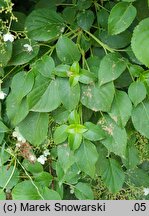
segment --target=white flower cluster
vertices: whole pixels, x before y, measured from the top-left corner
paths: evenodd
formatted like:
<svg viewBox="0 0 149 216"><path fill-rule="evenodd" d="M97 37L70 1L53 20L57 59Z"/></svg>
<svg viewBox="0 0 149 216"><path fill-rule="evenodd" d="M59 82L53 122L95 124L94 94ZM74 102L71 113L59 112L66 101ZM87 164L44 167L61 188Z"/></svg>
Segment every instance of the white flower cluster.
<svg viewBox="0 0 149 216"><path fill-rule="evenodd" d="M50 153L48 149L46 149L43 153L43 154L38 157L37 160L37 161L43 165L44 165L47 159L47 156L51 154Z"/></svg>
<svg viewBox="0 0 149 216"><path fill-rule="evenodd" d="M34 50L33 49L32 46L28 44L25 44L23 45L25 49L26 47L26 51L30 52Z"/></svg>
<svg viewBox="0 0 149 216"><path fill-rule="evenodd" d="M30 155L29 158L30 161L32 162L36 162L36 156L34 155Z"/></svg>
<svg viewBox="0 0 149 216"><path fill-rule="evenodd" d="M143 191L145 196L147 196L149 193L149 188L144 188Z"/></svg>
<svg viewBox="0 0 149 216"><path fill-rule="evenodd" d="M17 138L17 141L24 143L26 142L26 140L22 135L20 132L18 127L17 126L12 134L13 137ZM18 144L19 146L19 143Z"/></svg>
<svg viewBox="0 0 149 216"><path fill-rule="evenodd" d="M13 42L15 38L15 36L9 32L3 35L3 41L6 42L8 41ZM28 44L24 44L23 46L26 50L28 52L32 52L33 50L32 46Z"/></svg>
<svg viewBox="0 0 149 216"><path fill-rule="evenodd" d="M11 42L15 41L14 40L14 35L12 35L12 34L8 32L9 33L4 34L3 37L4 42L10 41Z"/></svg>
<svg viewBox="0 0 149 216"><path fill-rule="evenodd" d="M0 99L3 100L7 94L5 93L1 90L0 91Z"/></svg>

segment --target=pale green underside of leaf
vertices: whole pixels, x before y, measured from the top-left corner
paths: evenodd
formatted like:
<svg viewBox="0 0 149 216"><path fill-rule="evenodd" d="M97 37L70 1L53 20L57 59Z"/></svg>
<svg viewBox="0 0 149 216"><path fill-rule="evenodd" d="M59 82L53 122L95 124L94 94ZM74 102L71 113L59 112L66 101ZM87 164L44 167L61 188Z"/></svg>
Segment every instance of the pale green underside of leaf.
<svg viewBox="0 0 149 216"><path fill-rule="evenodd" d="M141 102L138 106L133 109L132 114L132 121L134 126L136 130L140 132L142 135L147 137L148 139L149 137L149 102L148 100L144 100L146 101Z"/></svg>
<svg viewBox="0 0 149 216"><path fill-rule="evenodd" d="M133 5L126 2L119 2L121 3L117 3L112 9L109 16L108 21L108 28L109 34L113 35L118 34L126 30L131 24L135 18L136 14L136 10L134 6Z"/></svg>
<svg viewBox="0 0 149 216"><path fill-rule="evenodd" d="M145 18L147 19L142 20L137 26L134 30L131 42L132 49L135 55L138 59L140 61L145 65L148 67L149 67L149 36L149 18Z"/></svg>

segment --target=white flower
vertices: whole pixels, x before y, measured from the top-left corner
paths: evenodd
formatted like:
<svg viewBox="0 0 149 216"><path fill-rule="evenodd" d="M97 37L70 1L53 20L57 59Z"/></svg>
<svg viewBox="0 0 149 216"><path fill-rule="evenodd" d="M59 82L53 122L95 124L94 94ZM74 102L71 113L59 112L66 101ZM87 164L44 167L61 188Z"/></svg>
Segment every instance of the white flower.
<svg viewBox="0 0 149 216"><path fill-rule="evenodd" d="M36 162L36 157L34 155L30 155L29 158L30 161L35 162Z"/></svg>
<svg viewBox="0 0 149 216"><path fill-rule="evenodd" d="M16 143L16 147L19 148L21 147L21 144L20 143Z"/></svg>
<svg viewBox="0 0 149 216"><path fill-rule="evenodd" d="M11 34L11 33L7 33L3 35L3 39L5 42L8 41L13 42L14 40L14 35Z"/></svg>
<svg viewBox="0 0 149 216"><path fill-rule="evenodd" d="M26 142L26 139L23 137L19 131L19 129L20 128L16 127L14 132L12 134L13 137L17 138L18 141L24 143Z"/></svg>
<svg viewBox="0 0 149 216"><path fill-rule="evenodd" d="M2 91L0 91L0 99L2 99L3 100L7 94Z"/></svg>
<svg viewBox="0 0 149 216"><path fill-rule="evenodd" d="M23 46L27 49L28 52L34 51L33 50L32 46L28 44L24 44Z"/></svg>
<svg viewBox="0 0 149 216"><path fill-rule="evenodd" d="M46 158L49 154L50 156L50 153L48 149L46 149L43 153L43 154Z"/></svg>
<svg viewBox="0 0 149 216"><path fill-rule="evenodd" d="M143 191L145 196L147 196L149 193L149 188L144 188Z"/></svg>
<svg viewBox="0 0 149 216"><path fill-rule="evenodd" d="M43 165L46 163L44 162L48 159L43 155L40 155L37 160L37 161Z"/></svg>
<svg viewBox="0 0 149 216"><path fill-rule="evenodd" d="M64 32L65 28L63 26L60 31L62 34Z"/></svg>

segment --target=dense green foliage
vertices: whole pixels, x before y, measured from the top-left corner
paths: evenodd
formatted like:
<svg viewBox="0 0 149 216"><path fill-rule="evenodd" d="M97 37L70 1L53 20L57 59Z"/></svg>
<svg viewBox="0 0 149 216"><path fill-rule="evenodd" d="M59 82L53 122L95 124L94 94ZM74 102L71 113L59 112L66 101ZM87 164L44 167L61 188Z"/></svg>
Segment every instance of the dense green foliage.
<svg viewBox="0 0 149 216"><path fill-rule="evenodd" d="M0 99L1 110L0 129L0 199L38 199L149 199L149 194L149 73L149 0L34 0L22 1L0 0Z"/></svg>

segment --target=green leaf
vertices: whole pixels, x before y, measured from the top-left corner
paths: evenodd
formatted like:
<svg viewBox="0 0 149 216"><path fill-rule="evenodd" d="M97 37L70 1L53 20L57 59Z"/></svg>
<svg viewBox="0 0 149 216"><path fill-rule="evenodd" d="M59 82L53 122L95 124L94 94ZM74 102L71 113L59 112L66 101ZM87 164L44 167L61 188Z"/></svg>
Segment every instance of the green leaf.
<svg viewBox="0 0 149 216"><path fill-rule="evenodd" d="M123 163L127 169L132 169L136 167L140 162L138 151L135 145L135 143L136 139L130 138L132 139L128 140L128 142L126 150L126 158L121 160L123 161Z"/></svg>
<svg viewBox="0 0 149 216"><path fill-rule="evenodd" d="M111 48L118 49L126 47L130 44L131 37L131 33L127 30L117 35L110 35L109 36L108 31L104 30L102 30L99 35L100 38L102 42L106 44Z"/></svg>
<svg viewBox="0 0 149 216"><path fill-rule="evenodd" d="M24 166L26 170L30 172L34 175L36 176L37 175L43 171L43 167L40 163L36 161L35 163L30 163L28 160L24 159L22 165Z"/></svg>
<svg viewBox="0 0 149 216"><path fill-rule="evenodd" d="M87 71L89 70L81 69L80 71L79 82L83 83L84 84L89 84L95 81L96 79L96 75L94 73Z"/></svg>
<svg viewBox="0 0 149 216"><path fill-rule="evenodd" d="M0 190L0 200L6 200L6 196L3 190L1 188Z"/></svg>
<svg viewBox="0 0 149 216"><path fill-rule="evenodd" d="M45 55L38 60L37 61L33 66L33 68L41 73L42 75L46 77L51 78L52 74L52 72L53 72L55 68L55 64L53 59L51 59L53 58L47 55Z"/></svg>
<svg viewBox="0 0 149 216"><path fill-rule="evenodd" d="M148 18L149 12L149 3L148 5L149 1L149 0L143 0L139 1L136 1L134 5L136 7L137 11L137 17L136 17L138 21L140 21L146 18Z"/></svg>
<svg viewBox="0 0 149 216"><path fill-rule="evenodd" d="M132 112L132 121L134 126L137 131L139 131L142 135L147 137L148 139L149 137L149 101L147 100L145 100L145 101L141 103L134 108Z"/></svg>
<svg viewBox="0 0 149 216"><path fill-rule="evenodd" d="M141 66L137 65L131 64L128 69L131 75L135 77L140 77L140 76L143 72L144 70Z"/></svg>
<svg viewBox="0 0 149 216"><path fill-rule="evenodd" d="M16 98L16 96L11 93L10 93L8 97L7 98L6 103L6 107L7 115L12 125L15 126L21 122L28 114L29 113L29 109L28 104L26 98L25 98L21 101L18 102Z"/></svg>
<svg viewBox="0 0 149 216"><path fill-rule="evenodd" d="M72 24L74 21L76 14L77 10L75 6L75 5L71 7L65 7L63 11L63 18L65 19L66 23Z"/></svg>
<svg viewBox="0 0 149 216"><path fill-rule="evenodd" d="M75 109L79 102L80 98L80 89L79 84L76 85L72 87L70 85L68 79L60 78L58 79L59 87L59 93L61 101L65 108L69 110L70 111L74 109Z"/></svg>
<svg viewBox="0 0 149 216"><path fill-rule="evenodd" d="M99 122L98 122L106 133L107 134L106 139L102 140L101 143L107 148L109 152L111 152L116 153L114 154L121 156L119 157L125 158L126 149L127 143L127 136L125 128L123 129L116 124L108 115L104 115L104 118L99 120Z"/></svg>
<svg viewBox="0 0 149 216"><path fill-rule="evenodd" d="M114 96L114 86L112 82L111 82L101 86L100 87L98 83L94 84L86 85L82 85L81 94L81 103L88 108L96 112L100 110L101 111L107 112L110 110L111 106ZM98 101L97 99L98 97Z"/></svg>
<svg viewBox="0 0 149 216"><path fill-rule="evenodd" d="M99 126L101 125L96 125L90 122L87 122L84 124L85 126L88 130L84 133L83 132L83 137L87 139L92 141L96 141L101 140L105 138L105 134L104 130Z"/></svg>
<svg viewBox="0 0 149 216"><path fill-rule="evenodd" d="M86 127L84 125L78 124L70 124L72 125L68 126L66 132L70 134L76 134L77 133L82 134L87 131Z"/></svg>
<svg viewBox="0 0 149 216"><path fill-rule="evenodd" d="M16 99L18 102L22 100L24 96L26 96L31 90L33 86L34 82L34 74L31 72L27 72L29 73L22 71L18 73L13 77L11 84L11 91L16 98Z"/></svg>
<svg viewBox="0 0 149 216"><path fill-rule="evenodd" d="M131 115L132 107L131 101L130 100L127 94L123 91L118 91L118 89L115 93L115 95L110 112L109 114L114 121L121 127L125 127L125 126L129 119Z"/></svg>
<svg viewBox="0 0 149 216"><path fill-rule="evenodd" d="M39 72L35 78L35 82L31 92L27 95L27 99L28 103L30 109L40 100L42 96L46 91L51 81L51 79L49 79L43 76L42 76Z"/></svg>
<svg viewBox="0 0 149 216"><path fill-rule="evenodd" d="M30 180L26 180L24 181L23 181L19 183L13 188L12 192L12 196L13 200L41 200L42 198L42 196L40 196L40 193L37 186L35 187ZM21 190L21 194L20 192Z"/></svg>
<svg viewBox="0 0 149 216"><path fill-rule="evenodd" d="M13 188L12 193L13 200L45 200L59 200L61 199L58 193L57 192L46 187L41 187L39 184L35 183L34 184L30 181L29 180L27 181L23 181L18 184ZM21 190L21 194L20 192Z"/></svg>
<svg viewBox="0 0 149 216"><path fill-rule="evenodd" d="M26 18L26 15L24 13L16 11L13 12L13 13L16 18L17 18L17 23L16 20L13 20L11 25L11 29L14 31L24 31L24 27Z"/></svg>
<svg viewBox="0 0 149 216"><path fill-rule="evenodd" d="M52 176L50 173L46 172L43 171L43 172L38 173L38 175L36 175L34 180L35 182L36 184L36 182L40 184L41 186L45 187L45 186L49 187L52 182L53 177Z"/></svg>
<svg viewBox="0 0 149 216"><path fill-rule="evenodd" d="M48 130L48 113L40 113L30 112L28 116L17 126L19 126L19 130L20 132L26 140L27 140L32 144L36 146L40 145L46 138Z"/></svg>
<svg viewBox="0 0 149 216"><path fill-rule="evenodd" d="M77 85L79 80L79 78L80 76L76 74L72 75L69 77L69 82L71 87L73 87Z"/></svg>
<svg viewBox="0 0 149 216"><path fill-rule="evenodd" d="M44 8L36 10L34 10L30 13L26 20L26 24L25 25L28 32L28 37L35 40L40 41L46 41L51 40L57 37L63 32L64 28L64 22L62 18L59 14L52 10ZM41 30L42 28L42 32Z"/></svg>
<svg viewBox="0 0 149 216"><path fill-rule="evenodd" d="M58 41L56 45L56 50L58 58L64 63L68 64L72 64L75 61L79 61L81 56L76 44L70 39L65 36L61 36Z"/></svg>
<svg viewBox="0 0 149 216"><path fill-rule="evenodd" d="M12 43L10 42L6 42L4 43L0 43L0 67L2 67L6 66L10 59L12 54Z"/></svg>
<svg viewBox="0 0 149 216"><path fill-rule="evenodd" d="M0 0L0 8L5 7L3 8L7 7L7 3L3 0Z"/></svg>
<svg viewBox="0 0 149 216"><path fill-rule="evenodd" d="M77 163L77 164L81 171L85 172L88 175L93 178L95 174L95 165L98 159L98 154L96 148L94 144L86 140L84 140L84 141L81 145L79 149L76 151L75 156Z"/></svg>
<svg viewBox="0 0 149 216"><path fill-rule="evenodd" d="M52 112L52 117L54 118L55 122L59 124L63 124L66 123L69 115L69 111L67 110L62 106L60 107L59 107L55 110Z"/></svg>
<svg viewBox="0 0 149 216"><path fill-rule="evenodd" d="M94 21L94 13L90 10L86 10L81 12L79 14L78 12L77 18L77 22L78 26L79 26L84 30L89 30L91 27Z"/></svg>
<svg viewBox="0 0 149 216"><path fill-rule="evenodd" d="M4 143L1 148L0 155L0 167L8 161L10 157L10 154L9 153L5 151L5 143Z"/></svg>
<svg viewBox="0 0 149 216"><path fill-rule="evenodd" d="M131 83L131 84L128 89L128 94L131 100L134 104L136 106L145 99L147 93L144 83L140 81L135 82Z"/></svg>
<svg viewBox="0 0 149 216"><path fill-rule="evenodd" d="M0 133L0 145L1 145L4 138L4 133Z"/></svg>
<svg viewBox="0 0 149 216"><path fill-rule="evenodd" d="M108 28L109 34L113 35L118 34L126 30L131 24L135 18L136 16L137 11L136 11L135 7L131 4L124 2L119 2L121 3L117 3L112 9L109 16L108 21Z"/></svg>
<svg viewBox="0 0 149 216"><path fill-rule="evenodd" d="M40 0L36 2L34 3L36 3L35 7L36 9L41 8L49 8L53 10L56 10L56 3L59 1L51 0L50 1L50 2L46 0Z"/></svg>
<svg viewBox="0 0 149 216"><path fill-rule="evenodd" d="M19 173L18 169L13 167L14 166L10 166L8 169L7 164L6 166L2 166L0 169L0 187L4 188L2 187L4 187L8 189L10 189L16 185L18 183L19 179Z"/></svg>
<svg viewBox="0 0 149 216"><path fill-rule="evenodd" d="M94 198L93 192L90 185L86 183L80 182L76 185L75 184L74 193L77 198L77 199L82 200L93 200Z"/></svg>
<svg viewBox="0 0 149 216"><path fill-rule="evenodd" d="M75 61L75 63L74 61L69 70L74 74L76 75L79 74L80 68L79 63Z"/></svg>
<svg viewBox="0 0 149 216"><path fill-rule="evenodd" d="M66 130L68 126L66 125L62 125L58 127L57 127L54 133L54 142L57 144L59 144L63 142L67 139L68 135L66 131Z"/></svg>
<svg viewBox="0 0 149 216"><path fill-rule="evenodd" d="M80 117L76 110L74 110L69 114L68 119L69 124L80 124Z"/></svg>
<svg viewBox="0 0 149 216"><path fill-rule="evenodd" d="M126 64L124 60L121 56L120 54L115 53L111 53L106 55L105 56L101 61L100 66L98 73L98 77L100 85L107 83L116 79L124 72L126 68Z"/></svg>
<svg viewBox="0 0 149 216"><path fill-rule="evenodd" d="M31 108L32 111L39 112L50 112L56 109L61 103L61 101L59 95L58 84L57 80L52 80L47 88L36 104ZM35 90L35 94L32 95L33 98L36 97L36 92ZM31 98L30 99L31 101Z"/></svg>
<svg viewBox="0 0 149 216"><path fill-rule="evenodd" d="M59 145L57 149L58 153L58 160L60 164L64 171L65 174L69 168L75 163L75 159L73 153L74 152L71 152L69 147L68 144L62 144L64 145Z"/></svg>
<svg viewBox="0 0 149 216"><path fill-rule="evenodd" d="M125 179L125 175L120 165L117 160L112 159L102 158L102 163L100 163L100 168L99 166L101 176L105 185L107 186L110 191L110 192L115 193L119 191L122 187Z"/></svg>
<svg viewBox="0 0 149 216"><path fill-rule="evenodd" d="M145 65L148 67L149 67L149 61L148 57L149 53L149 46L148 48L149 40L149 18L146 18L139 23L134 30L131 42L132 49L135 55L138 59L140 61Z"/></svg>
<svg viewBox="0 0 149 216"><path fill-rule="evenodd" d="M9 65L21 65L27 63L32 60L35 56L37 56L39 50L39 46L34 41L30 41L27 39L17 39L19 40L15 40L13 44L12 56L9 62ZM31 46L33 50L29 52L24 46L26 44L31 45Z"/></svg>
<svg viewBox="0 0 149 216"><path fill-rule="evenodd" d="M127 177L129 180L131 182L137 186L138 187L144 187L148 188L149 186L149 175L143 170L139 168L136 168L132 170L128 170L127 173Z"/></svg>
<svg viewBox="0 0 149 216"><path fill-rule="evenodd" d="M99 26L103 27L103 29L107 29L108 21L109 14L108 11L103 8L104 9L101 8L97 13L97 22Z"/></svg>
<svg viewBox="0 0 149 216"><path fill-rule="evenodd" d="M9 131L9 129L1 120L0 122L0 133L4 133Z"/></svg>
<svg viewBox="0 0 149 216"><path fill-rule="evenodd" d="M38 184L40 183L33 183L29 180L24 180L26 181L23 181L18 184L13 188L12 193L13 200L46 200L59 200L61 199L58 193L55 191L46 187L42 187ZM21 194L20 192L21 190Z"/></svg>
<svg viewBox="0 0 149 216"><path fill-rule="evenodd" d="M71 184L77 184L80 177L80 171L76 164L74 164L68 169L67 174L66 172L63 178L63 181L68 183Z"/></svg>
<svg viewBox="0 0 149 216"><path fill-rule="evenodd" d="M56 67L54 71L54 74L60 77L68 77L68 73L70 68L70 66L65 64L61 64L57 66Z"/></svg>
<svg viewBox="0 0 149 216"><path fill-rule="evenodd" d="M82 140L82 134L78 133L73 133L75 134L69 134L68 137L68 142L70 149L74 151L80 147Z"/></svg>
<svg viewBox="0 0 149 216"><path fill-rule="evenodd" d="M80 10L88 9L92 4L92 0L78 0L77 3L77 8Z"/></svg>
<svg viewBox="0 0 149 216"><path fill-rule="evenodd" d="M61 198L58 192L54 191L55 190L50 189L47 187L43 187L41 191L42 197L43 195L44 200L61 200Z"/></svg>
<svg viewBox="0 0 149 216"><path fill-rule="evenodd" d="M87 61L87 62L89 69L91 72L92 73L94 74L97 79L98 76L99 67L101 60L102 57L100 56L101 57L97 56L99 54L95 54L95 55L88 58Z"/></svg>

